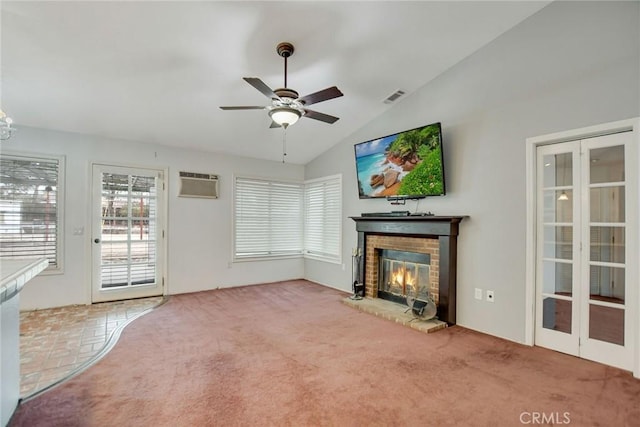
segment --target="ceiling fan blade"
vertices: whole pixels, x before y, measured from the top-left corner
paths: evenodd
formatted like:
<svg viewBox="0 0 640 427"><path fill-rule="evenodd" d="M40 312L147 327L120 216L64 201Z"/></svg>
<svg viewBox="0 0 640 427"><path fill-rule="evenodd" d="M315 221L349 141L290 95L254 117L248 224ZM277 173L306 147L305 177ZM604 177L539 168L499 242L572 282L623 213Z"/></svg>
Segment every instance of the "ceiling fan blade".
<svg viewBox="0 0 640 427"><path fill-rule="evenodd" d="M262 110L266 108L267 107L261 106L221 106L220 109L225 110Z"/></svg>
<svg viewBox="0 0 640 427"><path fill-rule="evenodd" d="M274 93L272 89L267 86L262 80L256 77L244 77L243 79L266 96L271 99L280 99L279 96Z"/></svg>
<svg viewBox="0 0 640 427"><path fill-rule="evenodd" d="M310 105L316 103L321 102L342 96L344 94L335 86L301 97L296 100L305 105Z"/></svg>
<svg viewBox="0 0 640 427"><path fill-rule="evenodd" d="M304 109L305 115L304 113L304 117L306 117L325 122L331 124L335 123L340 118L333 116L329 115L315 111L306 109Z"/></svg>
<svg viewBox="0 0 640 427"><path fill-rule="evenodd" d="M274 121L272 121L270 127L271 128L279 128L282 126L278 124Z"/></svg>

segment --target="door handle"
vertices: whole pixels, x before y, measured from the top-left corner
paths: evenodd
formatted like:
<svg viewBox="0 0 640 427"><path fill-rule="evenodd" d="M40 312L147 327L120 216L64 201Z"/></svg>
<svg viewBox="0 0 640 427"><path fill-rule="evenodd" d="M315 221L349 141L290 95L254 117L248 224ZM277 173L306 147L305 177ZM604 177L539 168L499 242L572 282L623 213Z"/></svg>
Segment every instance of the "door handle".
<svg viewBox="0 0 640 427"><path fill-rule="evenodd" d="M100 239L99 238L95 238L94 241L94 243L100 243Z"/></svg>

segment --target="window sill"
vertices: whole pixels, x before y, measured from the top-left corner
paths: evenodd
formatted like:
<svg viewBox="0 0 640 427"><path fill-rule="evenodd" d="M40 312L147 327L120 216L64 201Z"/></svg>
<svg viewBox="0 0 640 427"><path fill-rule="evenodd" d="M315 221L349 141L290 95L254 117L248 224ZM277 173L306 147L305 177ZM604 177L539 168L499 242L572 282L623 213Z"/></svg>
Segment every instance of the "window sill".
<svg viewBox="0 0 640 427"><path fill-rule="evenodd" d="M306 259L325 262L339 265L342 264L342 260L340 259L327 257L325 256L309 254L305 254L304 257Z"/></svg>
<svg viewBox="0 0 640 427"><path fill-rule="evenodd" d="M282 260L302 258L304 256L301 254L297 254L295 255L284 255L264 256L244 257L238 258L234 258L232 262L235 263L262 261Z"/></svg>

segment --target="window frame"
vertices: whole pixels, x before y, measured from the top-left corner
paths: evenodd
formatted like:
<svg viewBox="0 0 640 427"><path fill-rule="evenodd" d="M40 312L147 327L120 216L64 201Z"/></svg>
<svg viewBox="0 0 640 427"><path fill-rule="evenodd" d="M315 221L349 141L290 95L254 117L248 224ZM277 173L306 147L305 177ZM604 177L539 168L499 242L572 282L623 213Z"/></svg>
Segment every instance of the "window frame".
<svg viewBox="0 0 640 427"><path fill-rule="evenodd" d="M57 232L56 237L56 266L49 265L40 275L55 275L64 274L65 256L64 257L65 239L65 231L64 227L65 221L65 186L66 172L65 165L66 159L64 155L57 155L37 153L6 151L3 150L1 154L2 158L21 160L25 161L56 162L58 166L57 177L56 206L56 228ZM15 259L13 258L3 258L6 259Z"/></svg>

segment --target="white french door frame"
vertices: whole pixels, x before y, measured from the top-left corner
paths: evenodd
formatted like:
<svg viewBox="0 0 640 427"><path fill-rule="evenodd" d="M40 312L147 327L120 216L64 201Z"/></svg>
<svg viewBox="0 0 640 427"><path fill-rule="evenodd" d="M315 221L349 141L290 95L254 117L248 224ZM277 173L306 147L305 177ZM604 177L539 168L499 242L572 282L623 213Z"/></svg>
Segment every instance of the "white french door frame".
<svg viewBox="0 0 640 427"><path fill-rule="evenodd" d="M89 264L88 273L88 281L89 285L88 294L90 302L94 302L94 270L95 266L94 241L94 211L96 200L94 184L94 172L97 167L134 170L138 169L153 172L159 172L162 176L162 188L158 188L160 204L158 202L158 235L159 244L156 246L158 251L157 256L159 267L161 294L164 296L168 295L167 266L168 264L167 259L168 249L167 244L168 202L169 171L167 167L160 166L156 167L142 166L133 164L111 163L93 161L89 163L89 174L91 182L90 189L90 199L88 216L90 225L88 229L87 250L91 255L88 260ZM136 295L132 295L131 298L136 298ZM111 300L107 297L105 301Z"/></svg>
<svg viewBox="0 0 640 427"><path fill-rule="evenodd" d="M629 172L628 181L635 184L636 192L631 209L633 213L633 227L635 238L627 242L628 257L627 266L632 277L639 279L640 254L637 243L640 239L640 227L638 223L639 208L638 204L640 188L640 175L638 171L640 164L640 117L603 124L535 137L526 139L526 263L525 294L525 344L533 347L535 338L536 292L536 265L537 231L536 227L537 211L537 148L540 146L568 142L622 132L631 132L632 141L628 159L630 164L625 166L625 170ZM628 297L633 315L631 322L632 331L633 371L633 376L640 379L640 291L638 286L630 286Z"/></svg>

